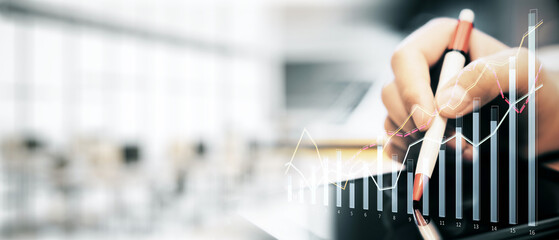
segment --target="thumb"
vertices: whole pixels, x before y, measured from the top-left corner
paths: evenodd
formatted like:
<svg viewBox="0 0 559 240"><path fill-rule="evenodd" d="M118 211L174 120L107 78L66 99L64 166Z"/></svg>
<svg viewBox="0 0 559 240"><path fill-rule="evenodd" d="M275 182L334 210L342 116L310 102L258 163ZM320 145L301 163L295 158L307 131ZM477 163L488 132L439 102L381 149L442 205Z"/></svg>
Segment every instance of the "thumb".
<svg viewBox="0 0 559 240"><path fill-rule="evenodd" d="M509 92L509 58L514 57L516 65L516 74L519 78L517 82L517 89L521 93L526 93L528 88L526 79L527 73L527 50L523 49L509 49L474 61L469 64L437 91L435 98L441 116L448 118L455 118L459 115L464 115L473 111L473 100L479 98L481 106L486 104L498 96L505 98L504 93Z"/></svg>

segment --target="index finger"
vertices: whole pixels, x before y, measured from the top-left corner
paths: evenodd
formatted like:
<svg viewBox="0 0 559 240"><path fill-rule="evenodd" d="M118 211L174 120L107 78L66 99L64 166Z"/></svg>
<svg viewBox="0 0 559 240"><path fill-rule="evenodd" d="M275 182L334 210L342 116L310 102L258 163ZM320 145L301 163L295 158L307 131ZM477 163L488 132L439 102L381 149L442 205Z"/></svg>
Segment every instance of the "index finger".
<svg viewBox="0 0 559 240"><path fill-rule="evenodd" d="M421 129L425 131L428 127L426 125L431 114L435 112L434 96L430 84L430 79L429 68L437 62L447 48L451 37L456 27L457 20L446 18L438 18L430 22L417 30L405 39L397 48L391 59L392 67L400 94L405 105L408 111L413 111L412 118L416 126L426 126Z"/></svg>
<svg viewBox="0 0 559 240"><path fill-rule="evenodd" d="M397 85L403 101L408 111L413 111L412 118L416 126L421 127L423 131L429 128L427 124L432 114L435 113L436 105L430 83L430 79L429 68L435 64L442 56L448 45L453 35L459 20L448 18L436 18L417 30L409 36L399 45L392 58L391 62ZM493 54L507 46L478 30L473 29L470 39L470 56L474 59Z"/></svg>

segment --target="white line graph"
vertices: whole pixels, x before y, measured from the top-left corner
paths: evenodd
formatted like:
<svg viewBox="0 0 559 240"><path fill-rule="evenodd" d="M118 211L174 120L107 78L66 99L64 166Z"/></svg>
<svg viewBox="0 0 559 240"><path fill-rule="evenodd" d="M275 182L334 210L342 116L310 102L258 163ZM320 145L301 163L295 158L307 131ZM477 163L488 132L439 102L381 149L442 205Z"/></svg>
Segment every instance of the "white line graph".
<svg viewBox="0 0 559 240"><path fill-rule="evenodd" d="M543 83L540 86L534 87L526 94L517 100L512 104L510 104L508 109L504 115L500 120L494 131L492 132L477 144L474 144L473 141L462 135L461 137L467 142L471 144L475 147L478 147L485 142L490 139L493 135L497 133L502 124L511 111L515 111L515 105L522 101L543 87ZM315 148L322 168L323 166L323 160L320 154L317 144L308 131L304 129L299 139L291 160L285 164L287 168L285 172L286 175L291 167L301 176L308 187L312 189L316 187L316 184L309 183L305 176L293 163L293 158L297 152L305 134L308 136ZM376 180L370 170L364 166L359 170L366 172L371 179L372 179L378 190L382 191L394 189L397 185L402 171L404 168L410 149L417 144L422 142L425 140L437 143L437 141L429 138L423 138L414 142L409 145L400 167L396 180L392 186L380 188ZM328 182L344 190L347 186L349 180L345 180L345 183L339 185L335 182L331 182L328 180L326 175L323 175L323 182ZM442 145L457 137L456 134L438 143ZM351 171L356 164L355 162L350 169ZM349 160L354 160L357 154ZM333 170L328 172L334 172Z"/></svg>

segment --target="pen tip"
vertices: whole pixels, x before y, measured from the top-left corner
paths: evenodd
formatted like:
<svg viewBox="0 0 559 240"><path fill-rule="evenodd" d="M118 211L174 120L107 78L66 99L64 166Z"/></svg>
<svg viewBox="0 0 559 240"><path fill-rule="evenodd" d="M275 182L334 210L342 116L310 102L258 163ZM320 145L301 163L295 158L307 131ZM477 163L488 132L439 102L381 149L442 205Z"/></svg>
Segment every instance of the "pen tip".
<svg viewBox="0 0 559 240"><path fill-rule="evenodd" d="M413 199L414 201L418 201L421 199L423 192L424 183L424 179L427 178L424 174L419 173L415 175L413 191Z"/></svg>

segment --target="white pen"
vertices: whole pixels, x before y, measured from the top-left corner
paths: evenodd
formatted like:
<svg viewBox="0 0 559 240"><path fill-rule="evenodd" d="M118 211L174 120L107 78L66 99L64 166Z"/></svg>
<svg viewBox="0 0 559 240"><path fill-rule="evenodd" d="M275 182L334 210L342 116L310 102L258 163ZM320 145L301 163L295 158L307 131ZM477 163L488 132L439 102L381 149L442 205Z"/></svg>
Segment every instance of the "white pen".
<svg viewBox="0 0 559 240"><path fill-rule="evenodd" d="M418 202L421 198L423 193L423 188L424 182L430 180L437 159L441 141L446 127L447 119L437 114L434 118L431 126L427 131L419 153L414 182L413 195L413 200ZM470 34L473 28L474 12L469 9L464 9L460 12L458 25L449 45L448 50L444 56L443 64L440 75L437 89L441 88L450 79L460 71L464 67L466 60L466 53L468 49Z"/></svg>

